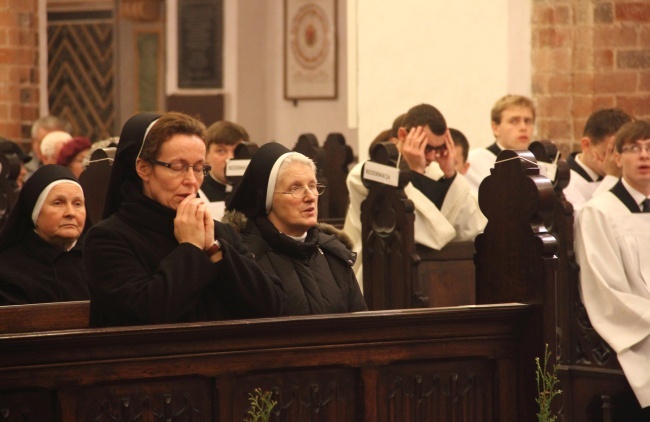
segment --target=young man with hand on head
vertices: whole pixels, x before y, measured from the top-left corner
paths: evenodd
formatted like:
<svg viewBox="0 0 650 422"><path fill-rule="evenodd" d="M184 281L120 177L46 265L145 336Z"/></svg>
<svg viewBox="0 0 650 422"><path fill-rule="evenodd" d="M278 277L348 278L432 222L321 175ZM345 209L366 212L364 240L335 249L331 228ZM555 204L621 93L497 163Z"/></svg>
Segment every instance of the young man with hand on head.
<svg viewBox="0 0 650 422"><path fill-rule="evenodd" d="M650 121L636 121L627 123L617 132L616 139L617 162L622 171L622 177L612 189L594 197L584 204L577 218L575 248L577 260L580 265L580 282L582 299L593 327L617 354L618 360L636 396L644 410L644 417L635 420L650 420L650 288L650 261L647 254L650 249Z"/></svg>
<svg viewBox="0 0 650 422"><path fill-rule="evenodd" d="M503 149L520 150L526 150L532 140L535 118L535 108L531 99L518 95L506 95L498 100L494 105L491 112L491 127L496 141L486 148L476 148L469 151L468 161L470 166L465 176L473 192L477 195L479 187L484 178L490 175L490 171L494 166L498 155Z"/></svg>
<svg viewBox="0 0 650 422"><path fill-rule="evenodd" d="M399 124L396 138L392 138L413 173L413 180L403 190L415 206L415 242L439 250L452 240L473 240L475 236L483 230L487 222L463 177L458 177L455 166L456 151L445 120L441 113L433 105L421 104L410 109ZM357 250L361 254L362 247L361 228L361 204L369 194L362 182L363 161L354 167L348 175L347 186L350 193L350 204L343 229L352 237ZM358 256L355 266L358 281L362 280L361 266L362 258Z"/></svg>
<svg viewBox="0 0 650 422"><path fill-rule="evenodd" d="M575 211L580 210L585 202L600 193L608 191L616 184L621 176L621 169L617 166L614 148L615 144L616 132L626 123L633 119L621 109L612 108L599 110L591 114L586 123L581 140L581 152L575 152L569 155L567 162L571 170L570 184L564 189L565 198L573 205Z"/></svg>

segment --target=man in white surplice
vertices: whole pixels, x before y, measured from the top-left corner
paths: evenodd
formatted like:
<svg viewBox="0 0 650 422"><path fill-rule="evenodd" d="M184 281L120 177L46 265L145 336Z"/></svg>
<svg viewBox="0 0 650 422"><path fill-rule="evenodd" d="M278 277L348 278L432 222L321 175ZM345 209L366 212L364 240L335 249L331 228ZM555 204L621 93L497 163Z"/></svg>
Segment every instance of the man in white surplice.
<svg viewBox="0 0 650 422"><path fill-rule="evenodd" d="M471 240L486 227L487 220L480 211L476 198L471 194L468 184L455 168L455 157L456 151L444 117L435 107L427 104L420 104L410 109L403 119L396 121L399 126L397 137L393 139L413 174L413 180L403 189L407 196L414 204L415 219L414 230L416 243L439 250L452 240ZM351 237L359 254L355 264L355 271L358 281L362 284L362 271L361 204L368 195L368 189L362 184L361 176L363 161L350 171L346 180L350 196L350 203L343 230Z"/></svg>
<svg viewBox="0 0 650 422"><path fill-rule="evenodd" d="M576 228L576 255L581 268L581 294L592 325L603 338L615 351L625 374L642 407L650 408L650 121L637 121L625 124L616 135L616 151L620 154L617 160L622 170L622 179L609 191L596 196L585 204L578 216Z"/></svg>
<svg viewBox="0 0 650 422"><path fill-rule="evenodd" d="M598 109L590 115L585 125L582 138L580 139L581 151L571 153L566 160L570 170L570 180L568 185L564 190L565 197L573 206L575 211L580 210L584 203L596 195L610 190L620 179L621 171L616 162L616 156L614 148L616 133L624 124L632 120L626 112L618 108Z"/></svg>

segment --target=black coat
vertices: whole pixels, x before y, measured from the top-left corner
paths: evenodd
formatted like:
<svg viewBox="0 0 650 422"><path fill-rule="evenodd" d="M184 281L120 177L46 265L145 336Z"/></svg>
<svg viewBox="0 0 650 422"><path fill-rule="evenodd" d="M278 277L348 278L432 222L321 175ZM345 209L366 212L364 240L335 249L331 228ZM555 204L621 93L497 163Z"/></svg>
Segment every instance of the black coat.
<svg viewBox="0 0 650 422"><path fill-rule="evenodd" d="M364 311L367 307L352 268L357 256L339 239L345 235L331 226L322 224L310 229L304 242L296 241L278 231L266 217L246 218L240 213L230 212L224 220L232 224L240 230L245 246L254 254L255 258L262 269L278 276L282 281L287 299L284 315L299 315Z"/></svg>
<svg viewBox="0 0 650 422"><path fill-rule="evenodd" d="M284 302L284 295L279 279L264 273L251 258L237 234L228 226L215 221L215 236L222 243L223 259L214 264L202 250L189 243L179 244L174 235L174 211L144 196L131 182L126 181L122 189L123 201L115 214L92 227L86 237L84 253L91 298L91 324L96 325L127 325L277 316L281 313Z"/></svg>
<svg viewBox="0 0 650 422"><path fill-rule="evenodd" d="M40 238L35 232L31 231L18 243L12 245L0 254L0 305L10 305L85 300L89 298L88 290L83 269L82 249L81 238L69 252Z"/></svg>

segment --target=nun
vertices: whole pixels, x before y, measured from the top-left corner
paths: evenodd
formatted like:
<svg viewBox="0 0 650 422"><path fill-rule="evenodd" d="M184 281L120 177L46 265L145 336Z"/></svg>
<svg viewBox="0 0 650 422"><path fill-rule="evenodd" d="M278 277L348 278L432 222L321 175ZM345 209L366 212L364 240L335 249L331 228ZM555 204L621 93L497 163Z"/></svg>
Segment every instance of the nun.
<svg viewBox="0 0 650 422"><path fill-rule="evenodd" d="M85 300L89 298L84 272L82 254L82 236L86 221L86 214L83 190L72 173L67 169L58 165L47 165L38 169L25 183L0 233L0 305L10 305Z"/></svg>
<svg viewBox="0 0 650 422"><path fill-rule="evenodd" d="M240 230L245 245L254 255L261 268L277 276L282 280L287 299L284 315L300 315L365 311L367 307L352 269L356 256L352 249L353 245L347 235L330 225L318 223L318 199L326 187L316 181L316 166L312 160L277 143L268 143L258 149L246 170L241 183L236 190L223 221L228 223Z"/></svg>
<svg viewBox="0 0 650 422"><path fill-rule="evenodd" d="M197 193L210 167L206 162L205 125L196 119L181 113L163 114L140 113L128 120L123 127L111 172L103 218L88 231L84 247L85 265L88 276L91 301L91 326L109 326L185 322L278 316L282 311L284 296L280 281L260 269L244 246L238 234L230 227L213 220L206 203Z"/></svg>

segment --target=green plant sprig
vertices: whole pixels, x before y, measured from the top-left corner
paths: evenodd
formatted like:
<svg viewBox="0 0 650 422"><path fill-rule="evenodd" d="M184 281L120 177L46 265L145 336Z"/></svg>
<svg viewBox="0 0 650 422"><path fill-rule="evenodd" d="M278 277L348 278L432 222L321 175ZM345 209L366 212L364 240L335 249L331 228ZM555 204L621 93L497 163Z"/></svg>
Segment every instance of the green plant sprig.
<svg viewBox="0 0 650 422"><path fill-rule="evenodd" d="M270 418L271 413L277 402L271 399L272 395L271 391L262 392L261 388L256 388L253 393L249 393L250 408L247 412L246 422L268 422Z"/></svg>
<svg viewBox="0 0 650 422"><path fill-rule="evenodd" d="M548 344L546 344L543 366L540 363L540 357L535 358L536 364L536 376L538 396L536 400L539 406L539 414L537 412L538 422L554 422L558 416L552 414L551 404L554 398L563 392L556 387L560 380L556 377L557 365L553 365L552 371L548 372L548 364L551 354L548 350Z"/></svg>

